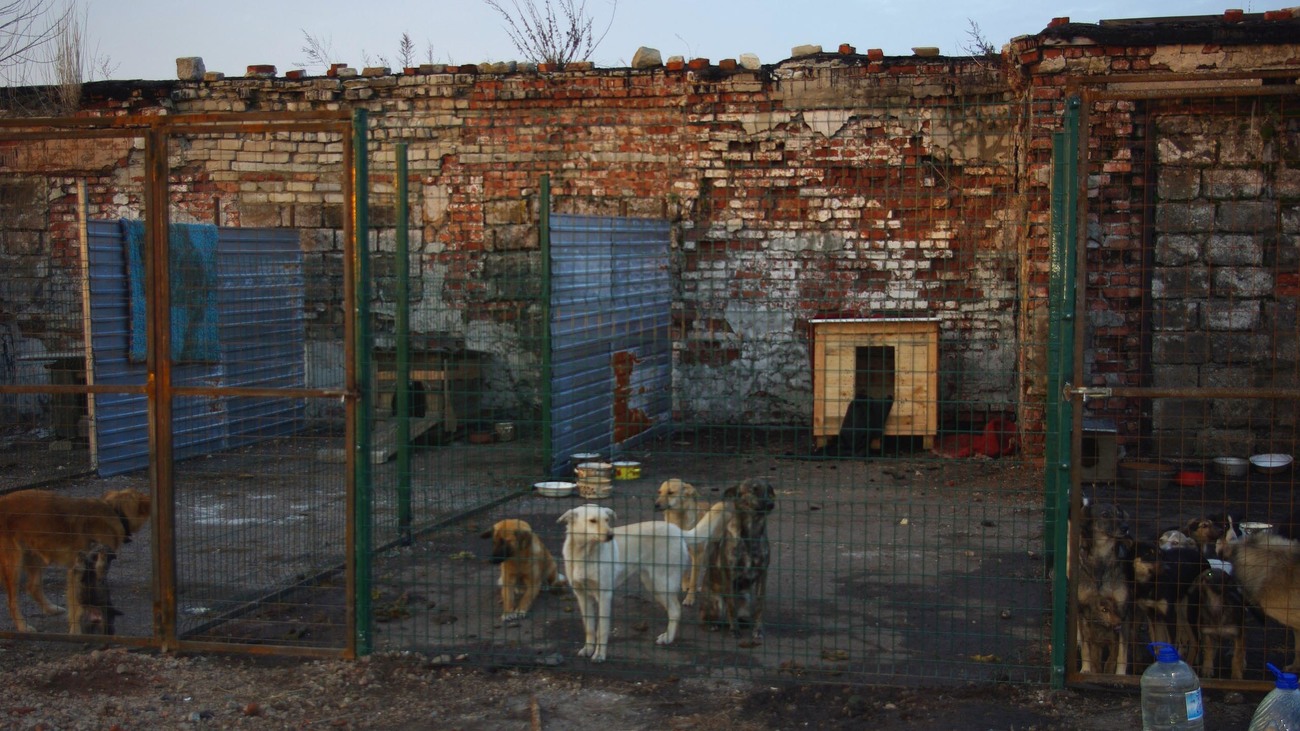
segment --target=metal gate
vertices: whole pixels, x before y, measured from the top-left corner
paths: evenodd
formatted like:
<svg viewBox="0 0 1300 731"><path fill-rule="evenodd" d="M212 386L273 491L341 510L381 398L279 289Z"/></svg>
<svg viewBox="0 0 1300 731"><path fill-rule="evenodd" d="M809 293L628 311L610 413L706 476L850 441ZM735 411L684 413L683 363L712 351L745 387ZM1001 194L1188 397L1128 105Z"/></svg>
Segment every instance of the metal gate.
<svg viewBox="0 0 1300 731"><path fill-rule="evenodd" d="M1274 618L1287 607L1260 598L1260 585L1283 580L1241 570L1242 548L1220 550L1219 535L1240 527L1296 538L1294 497L1300 364L1297 354L1297 297L1300 293L1300 187L1294 162L1300 146L1300 114L1293 85L1269 73L1217 77L1218 85L1190 92L1140 78L1118 89L1096 81L1072 100L1057 148L1057 180L1067 201L1056 231L1062 256L1052 259L1065 284L1060 302L1062 361L1071 364L1051 388L1070 418L1068 435L1048 462L1061 484L1069 482L1071 583L1065 596L1057 584L1057 612L1068 601L1070 631L1057 634L1057 646L1068 647L1068 679L1133 683L1152 659L1146 642L1169 636L1209 685L1261 689L1272 679L1264 663L1290 664L1290 634ZM1105 526L1131 536L1120 541L1120 561L1137 560L1137 578L1127 586L1100 567L1109 560L1095 549ZM1098 641L1106 598L1124 613L1119 636L1128 636L1126 668L1120 645ZM1163 612L1156 601L1172 587L1178 604ZM1159 545L1183 538L1191 538L1189 550L1161 550ZM1154 580L1144 580L1151 559L1159 559ZM1064 506L1053 523L1063 528Z"/></svg>
<svg viewBox="0 0 1300 731"><path fill-rule="evenodd" d="M359 376L367 371L368 278L366 247L355 235L367 229L367 119L364 111L55 119L9 119L0 124L0 137L8 146L9 186L31 192L5 199L11 213L6 254L22 253L15 230L30 231L43 264L12 272L6 303L21 303L23 311L6 322L6 338L44 368L17 369L0 388L7 403L48 402L57 428L22 430L21 421L5 424L9 458L31 464L35 478L5 488L43 488L62 496L93 497L112 489L137 489L154 497L150 521L112 564L113 605L122 612L116 641L175 649L214 648L330 656L353 654L369 640L349 597L368 566L368 504L366 460L356 458L369 444L368 420L357 418L369 401ZM245 147L265 154L257 186L230 186L222 169ZM302 159L298 174L337 178L326 190L296 191L284 169ZM64 619L33 617L39 636L63 637ZM51 593L63 594L62 581L51 583Z"/></svg>

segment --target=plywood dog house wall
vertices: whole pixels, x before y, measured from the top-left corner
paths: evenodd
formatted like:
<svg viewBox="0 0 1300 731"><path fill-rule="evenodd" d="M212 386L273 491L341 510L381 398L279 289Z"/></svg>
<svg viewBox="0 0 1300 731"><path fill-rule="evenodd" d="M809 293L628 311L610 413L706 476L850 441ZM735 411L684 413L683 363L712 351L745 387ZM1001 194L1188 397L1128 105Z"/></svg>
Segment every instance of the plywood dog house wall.
<svg viewBox="0 0 1300 731"><path fill-rule="evenodd" d="M923 437L925 449L932 448L938 425L938 340L939 324L937 318L890 318L886 319L819 319L811 321L813 344L813 435L818 446L823 446L830 437L838 435L847 409L855 397L893 398L894 402L885 425L885 435Z"/></svg>

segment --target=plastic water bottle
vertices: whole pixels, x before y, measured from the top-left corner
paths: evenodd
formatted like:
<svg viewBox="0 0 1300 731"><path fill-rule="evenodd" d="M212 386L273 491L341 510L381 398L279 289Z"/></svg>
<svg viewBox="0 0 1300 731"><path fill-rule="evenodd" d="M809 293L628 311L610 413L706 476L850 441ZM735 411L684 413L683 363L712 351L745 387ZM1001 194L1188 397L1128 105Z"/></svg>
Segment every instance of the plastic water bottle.
<svg viewBox="0 0 1300 731"><path fill-rule="evenodd" d="M1151 643L1150 647L1156 656L1156 662L1150 665L1143 674L1140 681L1143 731L1190 730L1200 730L1204 728L1204 712L1199 678L1188 664L1182 661L1174 647L1165 643Z"/></svg>
<svg viewBox="0 0 1300 731"><path fill-rule="evenodd" d="M1275 688L1267 694L1258 706L1249 725L1249 731L1300 731L1300 682L1295 674L1281 671L1270 663L1265 666L1276 676Z"/></svg>

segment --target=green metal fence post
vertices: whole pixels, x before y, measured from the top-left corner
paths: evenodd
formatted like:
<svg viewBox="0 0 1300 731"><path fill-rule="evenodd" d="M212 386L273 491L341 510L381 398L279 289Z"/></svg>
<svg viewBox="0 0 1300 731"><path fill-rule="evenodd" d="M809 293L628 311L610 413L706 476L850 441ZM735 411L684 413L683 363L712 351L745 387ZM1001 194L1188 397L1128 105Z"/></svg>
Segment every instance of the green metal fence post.
<svg viewBox="0 0 1300 731"><path fill-rule="evenodd" d="M372 536L371 513L371 426L372 410L371 365L370 290L368 199L368 117L366 109L356 109L353 116L353 153L355 157L353 176L353 204L355 208L353 287L355 300L353 304L356 319L355 366L360 385L354 449L355 469L354 515L355 525L355 593L353 598L356 621L356 646L358 654L367 655L372 651L371 582L371 550Z"/></svg>
<svg viewBox="0 0 1300 731"><path fill-rule="evenodd" d="M1063 687L1066 675L1069 600L1068 567L1068 520L1070 508L1073 423L1071 402L1065 399L1061 389L1073 373L1077 232L1079 128L1078 123L1079 99L1075 96L1067 102L1062 131L1055 134L1053 142L1052 213L1050 264L1048 371L1046 407L1048 436L1046 444L1046 508L1045 545L1053 572L1052 600L1052 686Z"/></svg>
<svg viewBox="0 0 1300 731"><path fill-rule="evenodd" d="M398 143L395 148L397 185L397 220L395 261L396 275L395 349L396 361L395 399L397 426L397 461L398 483L397 488L399 540L404 545L410 545L412 516L411 501L410 407L409 385L410 368L409 345L409 287L408 164L406 143Z"/></svg>
<svg viewBox="0 0 1300 731"><path fill-rule="evenodd" d="M541 258L541 310L543 318L541 352L542 387L541 392L541 420L543 463L549 470L553 462L552 421L551 417L552 399L551 318L551 288L550 229L551 195L549 175L543 174L540 181L539 198L539 254Z"/></svg>

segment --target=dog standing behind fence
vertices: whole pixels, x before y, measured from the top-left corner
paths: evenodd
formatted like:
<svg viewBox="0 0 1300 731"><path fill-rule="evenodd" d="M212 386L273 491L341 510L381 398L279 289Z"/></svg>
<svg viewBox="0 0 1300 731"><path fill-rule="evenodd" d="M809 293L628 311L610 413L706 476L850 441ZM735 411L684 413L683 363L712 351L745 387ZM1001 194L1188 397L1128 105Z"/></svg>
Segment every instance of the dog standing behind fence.
<svg viewBox="0 0 1300 731"><path fill-rule="evenodd" d="M677 526L683 530L689 530L695 527L711 507L709 502L700 498L697 490L693 485L677 478L672 478L661 483L655 500L655 510L664 512L664 520ZM686 595L682 602L683 606L694 606L700 582L704 575L704 565L707 548L703 543L689 547L691 562L690 568L684 580Z"/></svg>
<svg viewBox="0 0 1300 731"><path fill-rule="evenodd" d="M707 540L720 529L725 511L721 505L709 511L694 529L685 532L667 521L649 521L618 527L610 525L617 517L613 510L596 504L586 504L567 511L557 521L567 527L563 553L566 573L580 610L584 627L584 644L578 655L600 663L606 659L612 620L612 603L615 590L631 576L636 575L668 614L667 630L656 637L656 645L672 644L677 635L681 611L679 595L683 576L689 564L688 546Z"/></svg>
<svg viewBox="0 0 1300 731"><path fill-rule="evenodd" d="M94 634L115 635L115 619L123 614L112 605L108 579L109 568L116 557L115 551L103 546L97 546L91 550L79 555L75 572L77 577L75 589L81 610L79 625L82 634Z"/></svg>
<svg viewBox="0 0 1300 731"><path fill-rule="evenodd" d="M69 497L44 490L23 490L0 496L0 581L4 582L11 616L18 631L30 631L19 607L20 581L46 614L54 614L64 610L46 599L41 582L42 569L48 565L62 566L67 570L66 597L70 634L80 633L82 608L79 602L77 567L80 555L98 545L117 551L149 518L151 507L151 496L136 490L126 489L107 492L102 498Z"/></svg>
<svg viewBox="0 0 1300 731"><path fill-rule="evenodd" d="M1084 506L1079 527L1079 545L1078 574L1071 576L1078 611L1077 638L1081 673L1105 672L1127 674L1130 637L1132 633L1133 585L1132 555L1134 542L1131 534L1127 511L1117 505L1106 503L1089 503Z"/></svg>
<svg viewBox="0 0 1300 731"><path fill-rule="evenodd" d="M503 612L500 620L507 622L524 618L542 589L562 586L565 578L558 573L557 565L552 555L532 529L529 523L516 519L506 519L497 522L480 537L494 541L490 561L500 565L498 583L500 587Z"/></svg>
<svg viewBox="0 0 1300 731"><path fill-rule="evenodd" d="M768 479L750 478L724 491L724 501L729 507L725 530L717 540L708 544L705 561L704 595L700 605L701 620L708 626L716 629L724 620L733 636L739 636L741 626L750 626L752 640L762 640L764 631L763 622L767 577L770 561L770 546L766 531L768 517L775 508L775 491Z"/></svg>

